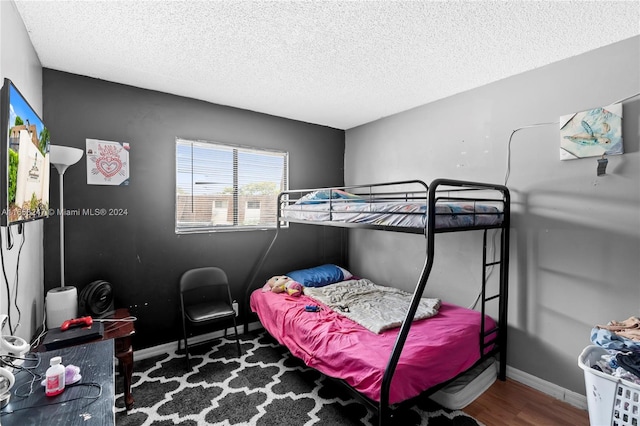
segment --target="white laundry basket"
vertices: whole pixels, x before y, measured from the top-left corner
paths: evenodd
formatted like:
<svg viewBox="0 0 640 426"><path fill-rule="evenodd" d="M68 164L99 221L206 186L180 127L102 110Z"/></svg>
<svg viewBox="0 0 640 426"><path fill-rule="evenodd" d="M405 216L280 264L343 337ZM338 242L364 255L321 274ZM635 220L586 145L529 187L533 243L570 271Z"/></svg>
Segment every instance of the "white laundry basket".
<svg viewBox="0 0 640 426"><path fill-rule="evenodd" d="M594 426L640 426L640 386L626 380L615 377L591 368L600 358L608 352L600 346L590 345L583 350L578 359L578 366L584 370L590 425Z"/></svg>

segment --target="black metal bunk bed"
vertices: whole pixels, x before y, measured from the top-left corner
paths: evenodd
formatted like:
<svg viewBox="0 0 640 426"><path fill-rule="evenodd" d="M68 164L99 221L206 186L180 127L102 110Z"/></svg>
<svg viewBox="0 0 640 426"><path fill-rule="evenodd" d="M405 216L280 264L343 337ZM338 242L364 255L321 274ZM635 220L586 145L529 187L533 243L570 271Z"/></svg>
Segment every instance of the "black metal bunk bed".
<svg viewBox="0 0 640 426"><path fill-rule="evenodd" d="M255 282L277 238L281 226L288 222L350 228L359 228L418 234L424 234L426 241L426 256L420 276L413 293L410 306L402 323L382 380L379 402L352 391L377 411L380 425L386 424L392 415L389 400L391 382L434 262L435 234L470 231L482 231L482 286L479 300L481 317L485 317L486 303L493 300L498 301L498 316L496 328L485 330L484 320L480 320L480 358L475 365L497 354L499 363L498 376L500 380L506 380L507 318L510 211L510 196L508 188L502 185L449 179L435 179L429 185L419 180L401 181L376 184L286 191L279 194L276 233L252 271L245 293L244 330L248 331L249 296L256 287ZM369 205L382 205L382 208L374 208L374 221L362 221L359 212L345 212L343 207L354 202L359 203L363 201ZM499 267L499 281L497 294L487 295L487 268ZM403 212L388 209L388 202L395 203L402 202L423 204L427 210ZM488 259L488 234L491 229L500 233L499 248L494 254L495 259ZM443 210L439 206L466 204L468 209L460 211ZM291 207L307 204L304 209L311 217L290 212ZM309 195L319 193L324 195L309 202ZM412 220L404 222L396 220L405 215ZM432 392L442 387L444 383L425 392ZM496 208L487 211L486 204ZM421 189L401 190L396 188L416 188ZM341 194L348 194L348 199ZM446 218L453 219L453 224Z"/></svg>

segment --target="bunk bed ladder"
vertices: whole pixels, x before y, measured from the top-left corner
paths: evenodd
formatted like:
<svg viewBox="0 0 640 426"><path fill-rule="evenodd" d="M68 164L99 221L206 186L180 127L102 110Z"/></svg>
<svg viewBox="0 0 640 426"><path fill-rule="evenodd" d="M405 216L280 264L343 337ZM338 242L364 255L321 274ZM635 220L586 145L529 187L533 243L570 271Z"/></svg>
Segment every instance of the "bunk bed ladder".
<svg viewBox="0 0 640 426"><path fill-rule="evenodd" d="M488 330L485 329L485 321L481 321L480 344L480 356L483 357L486 353L488 348L497 345L502 357L504 357L503 346L505 341L500 330L500 324L503 320L503 304L501 299L502 285L498 293L487 296L487 284L488 278L494 267L499 266L501 277L503 276L503 267L505 260L505 254L502 242L504 238L501 238L501 248L497 259L489 261L487 257L487 236L489 229L483 230L483 247L482 270L481 310L481 317L484 318L486 313L486 303L493 300L498 300L499 304L499 316L498 325ZM505 231L501 229L501 235Z"/></svg>

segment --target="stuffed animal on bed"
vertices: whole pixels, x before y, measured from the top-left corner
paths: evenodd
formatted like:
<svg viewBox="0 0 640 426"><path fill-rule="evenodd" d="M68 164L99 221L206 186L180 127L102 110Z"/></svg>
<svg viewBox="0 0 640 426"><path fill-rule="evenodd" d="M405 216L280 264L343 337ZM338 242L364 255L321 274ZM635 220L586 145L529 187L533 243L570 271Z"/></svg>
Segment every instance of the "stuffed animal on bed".
<svg viewBox="0 0 640 426"><path fill-rule="evenodd" d="M286 293L291 296L299 297L302 293L302 285L289 277L284 275L279 276L274 276L269 279L265 284L262 291L270 291L276 293Z"/></svg>

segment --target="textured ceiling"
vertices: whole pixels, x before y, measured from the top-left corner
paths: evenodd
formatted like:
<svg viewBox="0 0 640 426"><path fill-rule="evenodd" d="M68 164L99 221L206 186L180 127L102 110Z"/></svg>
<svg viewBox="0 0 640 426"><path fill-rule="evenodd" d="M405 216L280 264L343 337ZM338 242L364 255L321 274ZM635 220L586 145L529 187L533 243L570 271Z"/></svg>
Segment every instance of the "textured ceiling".
<svg viewBox="0 0 640 426"><path fill-rule="evenodd" d="M36 1L14 0L43 67L342 129L347 129L640 34L640 3L631 1L475 1L471 2L395 1L87 1Z"/></svg>

